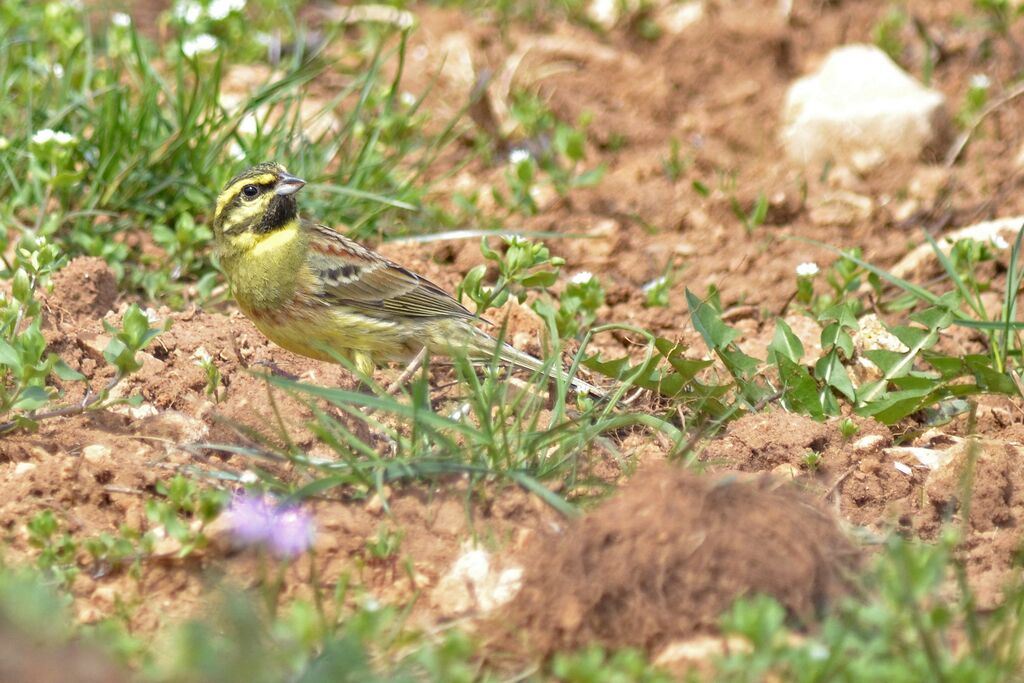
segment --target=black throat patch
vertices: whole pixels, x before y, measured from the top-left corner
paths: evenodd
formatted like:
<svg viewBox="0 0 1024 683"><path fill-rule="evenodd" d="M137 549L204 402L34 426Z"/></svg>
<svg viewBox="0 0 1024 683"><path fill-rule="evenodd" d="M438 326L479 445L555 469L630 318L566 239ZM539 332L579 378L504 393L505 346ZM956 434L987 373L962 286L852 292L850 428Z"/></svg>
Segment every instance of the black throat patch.
<svg viewBox="0 0 1024 683"><path fill-rule="evenodd" d="M275 195L271 199L263 216L252 228L253 232L259 234L275 231L291 223L296 217L298 213L296 199L290 195Z"/></svg>

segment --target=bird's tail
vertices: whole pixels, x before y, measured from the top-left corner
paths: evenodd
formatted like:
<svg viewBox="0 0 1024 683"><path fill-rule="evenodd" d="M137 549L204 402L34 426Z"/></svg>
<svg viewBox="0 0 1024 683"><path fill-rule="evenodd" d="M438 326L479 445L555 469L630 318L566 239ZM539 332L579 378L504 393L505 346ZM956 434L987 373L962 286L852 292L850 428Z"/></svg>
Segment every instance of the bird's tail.
<svg viewBox="0 0 1024 683"><path fill-rule="evenodd" d="M480 330L473 328L475 335L474 344L479 352L487 357L492 357L496 347L499 357L504 361L522 368L557 378L564 382L569 382L575 391L586 394L596 398L602 398L606 396L606 392L591 384L574 376L572 377L559 366L554 367L529 354L525 353L506 343L502 343Z"/></svg>

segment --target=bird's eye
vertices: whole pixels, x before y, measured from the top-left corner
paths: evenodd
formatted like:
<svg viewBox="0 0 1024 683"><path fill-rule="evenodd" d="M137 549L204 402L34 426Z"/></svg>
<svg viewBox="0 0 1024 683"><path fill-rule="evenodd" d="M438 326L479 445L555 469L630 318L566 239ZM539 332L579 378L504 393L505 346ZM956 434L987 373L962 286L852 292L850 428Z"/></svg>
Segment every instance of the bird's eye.
<svg viewBox="0 0 1024 683"><path fill-rule="evenodd" d="M242 190L242 194L245 198L250 199L255 198L259 193L259 188L255 185L250 184L243 187Z"/></svg>

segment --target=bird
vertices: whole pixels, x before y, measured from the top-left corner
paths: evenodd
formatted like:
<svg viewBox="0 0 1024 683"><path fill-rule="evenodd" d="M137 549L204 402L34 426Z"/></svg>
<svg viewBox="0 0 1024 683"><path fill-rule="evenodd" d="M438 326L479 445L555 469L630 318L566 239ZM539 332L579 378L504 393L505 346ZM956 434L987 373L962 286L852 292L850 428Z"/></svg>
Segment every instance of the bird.
<svg viewBox="0 0 1024 683"><path fill-rule="evenodd" d="M338 362L338 356L348 359L367 378L380 363L409 363L422 352L450 356L461 354L473 361L489 361L496 356L507 363L568 381L577 392L602 397L604 392L594 386L492 337L475 325L485 322L438 285L326 226L300 216L296 194L307 184L277 162L262 162L231 178L217 198L212 221L215 248L232 294L240 309L269 340L289 351L321 361Z"/></svg>

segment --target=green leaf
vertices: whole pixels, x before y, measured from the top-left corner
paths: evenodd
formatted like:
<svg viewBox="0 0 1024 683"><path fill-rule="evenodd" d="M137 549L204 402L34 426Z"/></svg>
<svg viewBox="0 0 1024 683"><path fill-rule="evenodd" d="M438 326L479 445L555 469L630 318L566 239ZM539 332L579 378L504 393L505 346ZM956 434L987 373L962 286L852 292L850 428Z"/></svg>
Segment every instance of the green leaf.
<svg viewBox="0 0 1024 683"><path fill-rule="evenodd" d="M545 288L553 286L557 280L557 272L553 271L544 270L532 273L518 280L522 286L530 288Z"/></svg>
<svg viewBox="0 0 1024 683"><path fill-rule="evenodd" d="M922 353L921 358L939 372L941 380L947 380L959 377L970 372L961 358L952 357L933 352L926 351Z"/></svg>
<svg viewBox="0 0 1024 683"><path fill-rule="evenodd" d="M816 420L823 420L825 416L824 411L819 399L817 383L810 375L805 367L780 354L776 356L780 377L784 387L784 399L794 408L809 415Z"/></svg>
<svg viewBox="0 0 1024 683"><path fill-rule="evenodd" d="M854 345L851 334L839 323L831 323L824 328L821 335L821 344L823 349L828 349L835 347L841 350L846 358L851 358L854 351Z"/></svg>
<svg viewBox="0 0 1024 683"><path fill-rule="evenodd" d="M864 351L863 355L874 363L882 372L889 379L903 375L911 369L911 364L907 360L908 356L904 353L882 349L874 349Z"/></svg>
<svg viewBox="0 0 1024 683"><path fill-rule="evenodd" d="M719 349L718 354L729 370L736 378L745 382L750 382L759 370L761 365L761 361L753 357L748 355L737 349Z"/></svg>
<svg viewBox="0 0 1024 683"><path fill-rule="evenodd" d="M480 247L482 255L488 260L497 261L501 261L501 255L495 250L489 247L486 236L485 238L481 238L481 245Z"/></svg>
<svg viewBox="0 0 1024 683"><path fill-rule="evenodd" d="M134 352L126 346L124 342L116 338L112 338L104 350L103 354L108 363L115 366L120 371L124 374L129 374L136 371L142 367L140 363L135 358Z"/></svg>
<svg viewBox="0 0 1024 683"><path fill-rule="evenodd" d="M147 334L150 330L149 325L149 319L137 304L133 304L128 307L123 316L123 320L122 324L124 333L122 340L134 351L141 349L145 342Z"/></svg>
<svg viewBox="0 0 1024 683"><path fill-rule="evenodd" d="M694 326L701 335L707 345L715 351L723 348L740 336L739 332L731 328L722 322L719 312L708 303L699 299L687 287L685 294Z"/></svg>
<svg viewBox="0 0 1024 683"><path fill-rule="evenodd" d="M12 410L28 411L35 410L47 404L51 400L51 395L44 387L34 386L29 386L23 388L18 397L18 399L11 407Z"/></svg>
<svg viewBox="0 0 1024 683"><path fill-rule="evenodd" d="M7 341L0 339L0 365L10 368L16 374L21 374L22 364L20 355L14 347L10 345Z"/></svg>
<svg viewBox="0 0 1024 683"><path fill-rule="evenodd" d="M1016 385L1008 375L999 372L991 367L992 359L988 356L976 355L972 354L964 357L965 364L974 376L981 390L1015 396L1019 395Z"/></svg>
<svg viewBox="0 0 1024 683"><path fill-rule="evenodd" d="M894 326L889 328L889 331L899 339L903 344L909 348L917 346L923 342L929 333L929 331L920 327L906 326Z"/></svg>
<svg viewBox="0 0 1024 683"><path fill-rule="evenodd" d="M58 359L53 366L54 372L61 380L68 381L83 381L87 378L84 375L68 366L63 359Z"/></svg>
<svg viewBox="0 0 1024 683"><path fill-rule="evenodd" d="M815 376L827 386L838 391L851 402L855 399L856 392L846 368L840 361L837 353L833 352L819 358L815 366Z"/></svg>
<svg viewBox="0 0 1024 683"><path fill-rule="evenodd" d="M859 415L873 417L885 424L892 424L935 402L945 394L941 391L932 392L926 389L892 392L880 399L863 406L858 407L856 411Z"/></svg>
<svg viewBox="0 0 1024 683"><path fill-rule="evenodd" d="M769 346L769 361L773 363L775 355L780 355L797 364L804 355L804 348L801 341L793 332L790 326L781 318L776 318L776 327L773 339Z"/></svg>
<svg viewBox="0 0 1024 683"><path fill-rule="evenodd" d="M820 322L832 321L837 323L842 327L853 329L858 329L858 325L855 313L852 308L852 304L844 302L835 304L827 308L820 314L818 318Z"/></svg>

